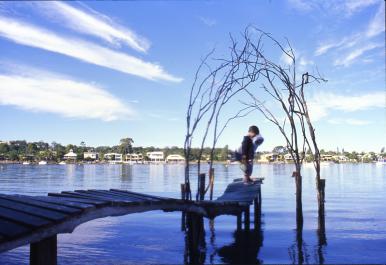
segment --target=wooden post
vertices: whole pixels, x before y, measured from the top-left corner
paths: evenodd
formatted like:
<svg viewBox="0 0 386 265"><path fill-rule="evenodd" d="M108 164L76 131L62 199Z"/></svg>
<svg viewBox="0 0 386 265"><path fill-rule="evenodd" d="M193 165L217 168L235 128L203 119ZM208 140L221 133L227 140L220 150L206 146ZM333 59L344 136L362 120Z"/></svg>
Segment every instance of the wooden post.
<svg viewBox="0 0 386 265"><path fill-rule="evenodd" d="M299 172L301 171L299 170L293 172L293 177L295 178L296 190L296 221L298 231L303 229L303 220L302 201L302 178Z"/></svg>
<svg viewBox="0 0 386 265"><path fill-rule="evenodd" d="M203 264L205 257L202 252L203 247L205 247L205 236L203 216L193 213L187 213L187 224L188 230L187 234L188 238L188 254L189 252L188 259L189 260L188 264Z"/></svg>
<svg viewBox="0 0 386 265"><path fill-rule="evenodd" d="M41 241L30 244L30 265L56 265L57 263L57 235L53 236L42 240Z"/></svg>
<svg viewBox="0 0 386 265"><path fill-rule="evenodd" d="M245 230L249 230L250 228L250 208L248 205L245 209L244 214L244 226Z"/></svg>
<svg viewBox="0 0 386 265"><path fill-rule="evenodd" d="M242 214L241 212L237 214L237 230L240 231L242 230Z"/></svg>
<svg viewBox="0 0 386 265"><path fill-rule="evenodd" d="M186 229L186 214L183 210L181 216L181 231L185 231ZM186 188L186 184L184 183L182 183L181 186L181 198L182 200L186 200L186 192L187 192Z"/></svg>
<svg viewBox="0 0 386 265"><path fill-rule="evenodd" d="M205 173L201 173L200 175L199 173L199 200L204 200L205 194L205 181L206 175Z"/></svg>
<svg viewBox="0 0 386 265"><path fill-rule="evenodd" d="M261 222L261 211L259 197L258 197L254 199L254 228L260 228Z"/></svg>
<svg viewBox="0 0 386 265"><path fill-rule="evenodd" d="M213 194L214 180L214 168L211 168L210 173L210 200L214 199L213 198Z"/></svg>

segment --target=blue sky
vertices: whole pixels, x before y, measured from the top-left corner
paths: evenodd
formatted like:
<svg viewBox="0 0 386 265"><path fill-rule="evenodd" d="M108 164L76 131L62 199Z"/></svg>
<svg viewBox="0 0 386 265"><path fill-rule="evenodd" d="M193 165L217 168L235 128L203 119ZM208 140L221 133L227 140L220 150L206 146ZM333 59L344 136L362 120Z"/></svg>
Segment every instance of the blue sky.
<svg viewBox="0 0 386 265"><path fill-rule="evenodd" d="M92 146L117 144L121 138L131 136L137 145L150 146L182 146L185 132L185 114L189 91L195 71L202 57L215 47L217 57L227 54L230 32L236 36L251 24L270 33L279 40L290 39L303 71L317 68L329 82L312 89L308 95L321 147L326 149L369 150L379 151L386 143L386 124L384 0L307 1L303 0L263 1L215 1L148 1L100 2L0 2L0 105L1 121L0 140L55 141L65 144L85 142ZM261 149L268 150L284 142L278 131L257 112L233 123L220 139L219 146L227 144L235 148L249 125L258 124L266 140ZM284 63L281 57L277 55L277 62Z"/></svg>

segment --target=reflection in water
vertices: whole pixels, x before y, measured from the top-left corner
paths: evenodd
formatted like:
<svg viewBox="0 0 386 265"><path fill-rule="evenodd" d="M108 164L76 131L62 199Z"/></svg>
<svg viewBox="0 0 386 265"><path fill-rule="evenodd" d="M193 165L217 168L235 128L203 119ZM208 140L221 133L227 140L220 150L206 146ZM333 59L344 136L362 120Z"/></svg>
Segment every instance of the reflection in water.
<svg viewBox="0 0 386 265"><path fill-rule="evenodd" d="M264 220L264 245L259 248L259 241L263 239L259 232L251 229L249 233L243 231L231 233L236 227L235 218L226 216L216 219L215 226L206 226L206 254L205 263L217 264L222 262L277 263L295 263L299 261L321 264L344 263L363 263L378 264L386 261L386 218L384 202L386 201L386 166L381 167L371 164L334 164L322 168L323 175L328 181L325 228L323 222L313 222L318 217L314 172L312 168L304 168L303 195L305 228L301 237L293 231L295 219L295 206L294 181L289 176L293 170L293 165L257 164L254 169L255 175L265 177L262 191ZM182 254L185 245L184 234L179 231L181 212L167 213L156 211L147 213L135 214L92 222L88 222L71 234L61 236L59 240L59 264L155 264L160 263L177 264L183 261ZM167 197L180 197L180 184L184 182L184 165L91 165L0 165L0 193L14 193L30 195L44 195L48 192L59 192L63 190L120 188ZM239 165L215 165L215 179L214 198L220 196L228 184L240 175ZM29 251L28 246L0 254L0 264L27 264ZM192 165L192 182L196 183L197 169ZM201 170L207 172L206 164Z"/></svg>
<svg viewBox="0 0 386 265"><path fill-rule="evenodd" d="M295 239L294 244L290 246L289 251L289 255L292 262L292 264L305 264L303 263L309 264L309 256L307 248L307 244L304 242L303 237L303 233L302 229L296 229L295 232Z"/></svg>
<svg viewBox="0 0 386 265"><path fill-rule="evenodd" d="M258 258L260 249L263 244L263 231L258 228L257 229L243 230L237 230L233 233L234 241L232 244L221 247L217 252L220 257L222 262L229 264L261 264L264 262Z"/></svg>
<svg viewBox="0 0 386 265"><path fill-rule="evenodd" d="M262 264L263 262L259 257L260 248L263 246L263 231L260 225L255 225L253 229L246 227L243 229L236 229L233 233L233 242L230 244L222 246L219 249L216 245L216 237L214 220L209 220L209 228L210 234L209 238L210 244L213 250L209 255L209 264L219 263L215 261L216 254L220 259L221 263L228 264ZM188 229L185 234L185 243L184 264L206 264L207 249L205 239L205 232L203 218L193 214L188 214L188 218L187 225ZM259 224L262 222L255 222L255 224Z"/></svg>
<svg viewBox="0 0 386 265"><path fill-rule="evenodd" d="M324 264L325 263L324 254L325 248L327 245L327 240L325 228L325 216L323 211L323 214L319 216L318 221L318 226L317 233L318 243L316 247L316 253L315 258L316 262L320 264Z"/></svg>

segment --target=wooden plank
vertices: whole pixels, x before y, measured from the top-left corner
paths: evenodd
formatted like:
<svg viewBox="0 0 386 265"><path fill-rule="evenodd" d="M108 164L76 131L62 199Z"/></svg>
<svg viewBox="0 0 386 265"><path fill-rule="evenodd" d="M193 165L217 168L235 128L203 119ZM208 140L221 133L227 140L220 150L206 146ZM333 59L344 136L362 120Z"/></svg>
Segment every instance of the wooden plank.
<svg viewBox="0 0 386 265"><path fill-rule="evenodd" d="M163 198L158 196L143 194L129 191L125 190L113 189L109 189L112 191L117 192L134 196L140 198L146 199L150 199L154 201L164 200L165 199L170 199L168 198Z"/></svg>
<svg viewBox="0 0 386 265"><path fill-rule="evenodd" d="M56 265L57 263L57 235L47 238L35 243L30 244L30 265Z"/></svg>
<svg viewBox="0 0 386 265"><path fill-rule="evenodd" d="M96 200L105 201L111 203L119 203L124 201L119 199L106 196L101 195L93 194L89 192L85 191L81 190L83 191L78 190L78 191L71 192L71 194L79 196L92 200Z"/></svg>
<svg viewBox="0 0 386 265"><path fill-rule="evenodd" d="M115 202L134 202L134 201L129 199L129 198L121 196L118 196L111 193L106 193L94 190L79 190L75 191L89 196L94 196L97 198L105 198Z"/></svg>
<svg viewBox="0 0 386 265"><path fill-rule="evenodd" d="M29 201L27 202L33 205L39 206L43 208L51 209L62 212L68 214L73 214L77 213L82 212L82 210L89 207L94 207L91 205L80 205L76 203L74 203L68 202L63 200L53 201L53 197L49 197L47 196L43 197L31 196Z"/></svg>
<svg viewBox="0 0 386 265"><path fill-rule="evenodd" d="M20 236L27 233L27 232L31 231L31 228L25 226L0 218L0 235L1 235L6 238L12 238Z"/></svg>
<svg viewBox="0 0 386 265"><path fill-rule="evenodd" d="M38 207L13 201L5 200L1 198L0 199L0 206L6 208L11 209L22 212L39 217L54 221L59 221L64 219L69 216L68 215L63 213Z"/></svg>
<svg viewBox="0 0 386 265"><path fill-rule="evenodd" d="M97 206L101 206L109 204L109 201L103 200L99 200L87 198L86 196L82 196L78 194L72 194L68 192L64 192L62 193L49 193L48 196L59 197L64 199L64 200L76 202L80 202L88 204Z"/></svg>
<svg viewBox="0 0 386 265"><path fill-rule="evenodd" d="M138 202L151 201L151 200L143 198L140 198L127 194L120 193L112 191L102 190L88 190L88 191L103 195L109 196L113 196L117 198L121 198L129 201Z"/></svg>
<svg viewBox="0 0 386 265"><path fill-rule="evenodd" d="M35 228L51 224L49 220L38 217L31 215L18 211L2 207L0 207L0 217L17 223L28 225Z"/></svg>
<svg viewBox="0 0 386 265"><path fill-rule="evenodd" d="M66 197L46 196L34 196L34 199L43 202L59 206L69 207L77 209L82 210L95 207L95 204L87 203L74 199L75 200L70 200Z"/></svg>
<svg viewBox="0 0 386 265"><path fill-rule="evenodd" d="M77 208L60 205L47 202L47 200L42 200L38 198L35 196L24 196L20 195L14 196L4 196L0 195L0 199L1 198L12 201L19 202L30 205L34 206L38 206L42 208L53 210L64 213L69 214L73 213L77 213L81 211L81 209ZM43 198L47 198L49 197L45 197Z"/></svg>

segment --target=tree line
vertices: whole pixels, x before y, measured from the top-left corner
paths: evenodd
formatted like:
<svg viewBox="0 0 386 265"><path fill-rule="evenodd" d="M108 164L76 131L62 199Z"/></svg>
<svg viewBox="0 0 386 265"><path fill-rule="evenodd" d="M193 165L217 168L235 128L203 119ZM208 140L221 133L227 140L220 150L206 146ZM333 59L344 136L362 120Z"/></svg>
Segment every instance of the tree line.
<svg viewBox="0 0 386 265"><path fill-rule="evenodd" d="M133 146L134 141L130 138L124 138L120 140L119 144L112 146L101 146L95 147L87 146L85 142L82 141L79 145L72 144L64 145L56 142L48 143L43 141L33 142L28 142L24 140L18 140L6 142L0 142L0 160L22 161L27 160L40 160L59 161L63 159L64 155L72 150L72 151L77 154L77 160L83 160L83 154L89 151L98 153L101 160L106 153L112 153L129 154L133 153L137 154L141 154L146 158L146 152L160 151L164 152L165 157L171 154L184 155L184 148L174 146L161 148L152 146L145 147L139 146ZM229 149L227 145L222 148L215 148L215 160L220 161L226 161L229 157ZM190 157L190 161L198 160L200 153L200 148L193 148ZM204 148L202 155L204 159L209 157L211 152L211 148Z"/></svg>

